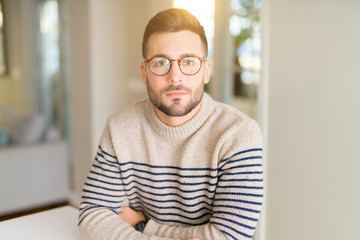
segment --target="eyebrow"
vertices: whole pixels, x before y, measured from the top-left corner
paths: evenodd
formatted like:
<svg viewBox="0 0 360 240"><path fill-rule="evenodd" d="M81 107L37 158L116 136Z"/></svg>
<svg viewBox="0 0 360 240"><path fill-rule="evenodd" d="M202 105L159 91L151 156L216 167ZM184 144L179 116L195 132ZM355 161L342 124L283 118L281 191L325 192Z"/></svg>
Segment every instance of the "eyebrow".
<svg viewBox="0 0 360 240"><path fill-rule="evenodd" d="M199 57L195 54L191 53L183 53L185 54L181 54L179 58L188 57ZM149 58L150 59L158 57L164 57L170 59L171 59L168 55L160 53L158 54L156 54Z"/></svg>

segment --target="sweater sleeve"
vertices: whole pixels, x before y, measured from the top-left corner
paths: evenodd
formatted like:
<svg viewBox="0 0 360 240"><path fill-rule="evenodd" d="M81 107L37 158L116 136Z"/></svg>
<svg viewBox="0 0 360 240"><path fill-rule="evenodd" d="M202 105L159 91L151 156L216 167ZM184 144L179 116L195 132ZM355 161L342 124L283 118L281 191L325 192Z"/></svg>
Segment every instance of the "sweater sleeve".
<svg viewBox="0 0 360 240"><path fill-rule="evenodd" d="M143 234L139 232L122 220L118 214L121 210L125 199L125 193L122 179L120 166L118 162L113 148L108 126L104 130L96 156L84 185L82 200L79 211L79 217L78 228L81 239L92 240L98 240L102 239L113 240L125 240L133 239L156 240L169 240L175 238L165 238Z"/></svg>
<svg viewBox="0 0 360 240"><path fill-rule="evenodd" d="M164 237L169 237L176 236L180 238L219 239L233 240L252 239L259 218L263 197L263 187L262 152L262 139L259 127L255 122L250 122L243 126L224 143L222 156L226 156L222 159L219 159L218 174L218 180L213 205L213 211L209 223L198 226L172 226L158 223L151 219L146 226L144 233Z"/></svg>

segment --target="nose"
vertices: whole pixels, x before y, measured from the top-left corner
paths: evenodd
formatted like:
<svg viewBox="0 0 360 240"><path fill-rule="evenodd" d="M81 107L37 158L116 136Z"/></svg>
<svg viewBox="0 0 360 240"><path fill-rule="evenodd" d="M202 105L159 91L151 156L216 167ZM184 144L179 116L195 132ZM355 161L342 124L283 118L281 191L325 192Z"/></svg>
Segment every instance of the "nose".
<svg viewBox="0 0 360 240"><path fill-rule="evenodd" d="M180 69L180 68L176 60L172 62L172 65L170 70L168 74L167 73L168 79L168 81L173 84L177 84L182 83L183 74Z"/></svg>

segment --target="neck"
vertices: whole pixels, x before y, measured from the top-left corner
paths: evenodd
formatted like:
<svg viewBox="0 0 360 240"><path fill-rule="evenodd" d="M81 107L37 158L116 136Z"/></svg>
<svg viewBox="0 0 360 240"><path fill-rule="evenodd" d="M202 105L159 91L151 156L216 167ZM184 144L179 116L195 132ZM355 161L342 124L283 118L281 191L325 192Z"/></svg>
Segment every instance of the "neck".
<svg viewBox="0 0 360 240"><path fill-rule="evenodd" d="M201 101L192 111L187 114L183 116L175 117L166 115L166 114L159 110L160 109L155 108L155 111L159 119L165 124L172 127L180 126L180 125L184 124L192 119L199 111L201 107L202 103Z"/></svg>

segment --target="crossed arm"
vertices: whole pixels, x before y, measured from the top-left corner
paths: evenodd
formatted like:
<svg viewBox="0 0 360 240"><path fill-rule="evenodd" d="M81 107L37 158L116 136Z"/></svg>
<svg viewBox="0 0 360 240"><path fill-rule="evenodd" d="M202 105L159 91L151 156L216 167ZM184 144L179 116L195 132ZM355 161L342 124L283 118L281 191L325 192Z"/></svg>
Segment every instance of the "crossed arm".
<svg viewBox="0 0 360 240"><path fill-rule="evenodd" d="M84 187L83 200L79 215L79 231L83 239L141 239L179 239L194 240L195 235L199 239L251 239L259 216L263 195L261 157L262 150L259 144L248 144L239 147L239 144L231 144L226 148L241 150L219 161L218 178L211 211L212 216L207 223L201 225L183 226L163 224L166 220L158 222L151 218L148 222L143 233L136 231L133 227L139 222L146 219L143 213L127 207L122 207L125 194L123 179L127 179L130 172L127 163L120 165L110 146L104 147L107 152L100 148ZM119 177L120 168L124 164L123 172L128 175ZM256 136L241 137L240 139L249 138L256 142ZM238 134L246 136L249 134L249 129L246 134ZM189 172L183 176L190 176Z"/></svg>
<svg viewBox="0 0 360 240"><path fill-rule="evenodd" d="M122 207L122 211L119 214L119 215L122 219L124 221L133 227L138 223L142 221L145 221L146 219L145 215L140 211L133 210L132 208L128 207ZM188 240L201 240L196 238L192 238L190 239L185 239Z"/></svg>

